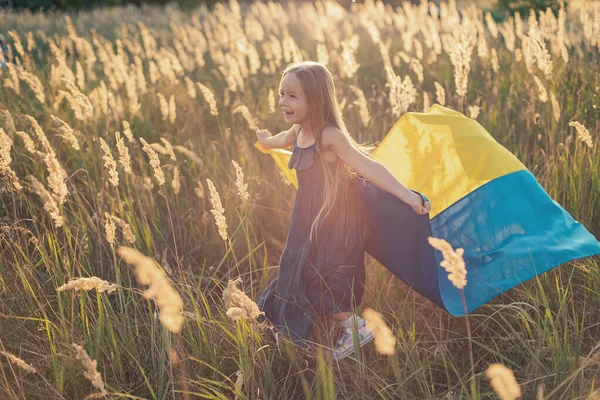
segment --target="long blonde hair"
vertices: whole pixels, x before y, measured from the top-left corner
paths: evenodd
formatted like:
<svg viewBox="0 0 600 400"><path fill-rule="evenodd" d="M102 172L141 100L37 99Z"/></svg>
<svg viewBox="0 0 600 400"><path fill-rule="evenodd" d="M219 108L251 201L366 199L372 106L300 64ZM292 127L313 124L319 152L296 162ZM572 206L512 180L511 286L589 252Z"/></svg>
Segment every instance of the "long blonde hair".
<svg viewBox="0 0 600 400"><path fill-rule="evenodd" d="M357 143L348 132L339 109L333 77L327 67L320 63L312 61L303 61L289 64L282 73L282 78L292 72L299 80L307 101L309 109L309 120L311 128L315 136L316 146L319 153L323 154L322 133L325 126L332 126L337 128L347 135L352 145L362 153L369 156L375 145L361 144ZM317 240L318 232L326 218L335 218L336 223L345 234L345 242L349 231L364 228L358 195L352 189L352 179L358 175L353 169L338 158L333 173L327 168L325 159L321 155L320 159L324 176L324 201L310 228L310 240Z"/></svg>

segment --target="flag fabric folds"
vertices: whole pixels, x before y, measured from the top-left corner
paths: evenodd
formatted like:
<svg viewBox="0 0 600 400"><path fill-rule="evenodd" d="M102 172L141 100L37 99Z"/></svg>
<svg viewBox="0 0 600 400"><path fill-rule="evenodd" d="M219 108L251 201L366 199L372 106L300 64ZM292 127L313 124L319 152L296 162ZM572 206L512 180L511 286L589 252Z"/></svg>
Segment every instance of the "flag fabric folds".
<svg viewBox="0 0 600 400"><path fill-rule="evenodd" d="M510 289L565 262L584 257L600 254L600 242L562 207L550 197L528 169L509 151L501 145L476 121L454 110L435 104L426 113L410 112L400 117L372 154L372 158L384 164L402 184L431 201L432 207L429 215L420 216L398 198L366 180L356 179L368 230L366 251L380 263L414 289L453 315L459 316L472 311ZM463 248L468 282L464 289L464 305L459 290L452 285L441 265L442 253L430 246L427 240L429 236L444 239L455 249ZM286 166L292 152L282 149L265 149L257 141L254 146L265 154L270 154L283 174L297 187L296 172Z"/></svg>

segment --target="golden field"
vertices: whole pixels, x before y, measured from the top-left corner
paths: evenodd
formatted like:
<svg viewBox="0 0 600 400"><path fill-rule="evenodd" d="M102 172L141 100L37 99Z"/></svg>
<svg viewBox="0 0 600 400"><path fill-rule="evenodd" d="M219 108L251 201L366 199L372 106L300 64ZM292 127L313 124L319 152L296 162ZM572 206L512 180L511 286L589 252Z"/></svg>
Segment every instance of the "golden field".
<svg viewBox="0 0 600 400"><path fill-rule="evenodd" d="M378 143L404 112L425 110L437 102L474 118L527 166L548 193L591 232L600 238L600 1L571 1L565 9L494 20L486 5L473 2L389 6L384 2L367 1L344 7L330 0L301 3L225 3L184 12L173 6L107 8L69 14L0 13L0 23L10 48L0 72L0 305L0 399L128 398L133 399L314 399L600 399L600 258L594 257L565 264L510 291L465 317L452 317L409 289L369 256L364 308L380 337L340 363L330 359L327 323L315 331L316 346L302 351L281 336L274 340L256 320L258 295L276 275L292 209L294 190L270 159L253 148L255 126L275 133L289 129L276 106L280 73L290 61L313 60L326 64L335 76L340 105L350 133L357 141Z"/></svg>

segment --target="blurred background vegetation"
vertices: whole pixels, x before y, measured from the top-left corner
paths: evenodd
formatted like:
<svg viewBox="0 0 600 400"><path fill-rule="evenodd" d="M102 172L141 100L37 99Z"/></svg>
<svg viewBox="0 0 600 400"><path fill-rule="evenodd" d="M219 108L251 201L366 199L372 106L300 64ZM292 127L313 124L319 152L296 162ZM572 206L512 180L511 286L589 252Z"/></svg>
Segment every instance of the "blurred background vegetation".
<svg viewBox="0 0 600 400"><path fill-rule="evenodd" d="M350 0L340 1L343 7L290 0L249 3L245 0L221 2L209 13L199 0L188 13L183 2L164 7L104 2L89 12L63 2L66 12L29 11L27 3L12 14L1 1L0 29L7 37L7 62L0 80L0 126L14 144L11 165L25 190L19 193L0 182L0 399L82 399L95 391L72 344L84 347L112 398L151 399L177 398L310 399L497 399L484 371L497 362L511 369L526 399L599 399L600 369L600 257L571 262L523 283L465 318L454 318L416 293L370 257L366 257L366 295L361 306L379 311L397 339L394 357L381 354L370 344L339 364L328 355L335 331L318 326L315 347L304 350L267 334L251 320L232 320L222 296L230 278L242 276L246 295L255 300L277 274L293 205L294 188L281 178L272 160L255 149L254 125L276 132L289 128L274 104L281 72L290 61L311 59L324 62L337 77L336 87L346 124L358 142L381 140L399 118L392 111L398 97L388 86L404 76L404 93L413 93L409 111L427 110L434 101L471 116L531 171L550 196L596 236L600 237L600 15L600 0L593 9L591 0L569 1L569 10L559 22L550 12L507 18L507 11L496 11L507 22L496 25L489 15L502 2L477 0L449 2L441 19L393 0L394 10L361 0L348 12ZM174 334L163 325L158 301L146 298L132 268L115 251L118 245L132 245L160 266L182 298L183 331ZM42 198L34 192L33 179L65 184L71 195L59 210L65 225L55 228ZM117 132L127 135L133 174L121 170L119 187L109 182L108 154L118 151ZM57 290L70 280L90 277L118 285L115 292ZM140 143L142 138L159 153L168 184L154 184L153 169ZM240 201L232 161L238 162L248 180L249 202ZM230 229L227 241L221 238L210 211L221 208ZM135 240L109 234L116 217L128 224ZM469 57L457 64L455 34L463 30ZM456 79L469 64L467 95L458 95ZM59 178L45 169L51 154L66 174ZM9 352L38 370L32 374L9 362ZM214 182L221 206L212 208L208 180ZM577 121L589 129L586 145L571 124ZM388 57L394 68L394 82L383 71ZM77 150L65 138L70 129L77 139ZM516 11L526 3L511 2L505 10ZM30 153L23 137L38 141ZM409 23L391 24L390 17Z"/></svg>
<svg viewBox="0 0 600 400"><path fill-rule="evenodd" d="M0 7L18 9L28 9L34 11L45 11L71 9L87 9L105 6L118 6L130 4L141 6L145 4L152 5L166 5L170 3L176 4L182 9L192 9L205 4L209 9L222 0L0 0ZM489 1L457 0L457 5L476 3L480 9L489 9L496 20L502 20L506 16L519 12L522 16L528 14L530 9L545 11L549 7L557 14L560 0L495 0ZM397 6L408 0L385 0L383 3ZM310 0L282 0L278 3L287 3L291 1L295 3L304 2L314 2ZM349 7L353 0L339 0L339 3L345 7ZM409 0L413 4L419 4L422 0ZM428 3L440 4L440 0L435 0ZM240 3L250 2L247 0L239 0ZM567 7L568 1L563 1ZM359 3L365 0L358 0Z"/></svg>

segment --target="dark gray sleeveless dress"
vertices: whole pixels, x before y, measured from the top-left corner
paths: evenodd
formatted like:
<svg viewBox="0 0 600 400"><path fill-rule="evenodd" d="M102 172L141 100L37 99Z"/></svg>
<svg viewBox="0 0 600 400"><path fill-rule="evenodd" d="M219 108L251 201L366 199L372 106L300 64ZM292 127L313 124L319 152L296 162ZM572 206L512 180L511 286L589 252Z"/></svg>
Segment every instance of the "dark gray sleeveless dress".
<svg viewBox="0 0 600 400"><path fill-rule="evenodd" d="M340 221L336 221L334 217L325 219L316 241L310 242L309 235L311 225L324 201L324 173L316 143L308 147L298 147L294 140L294 148L287 167L297 169L298 186L285 247L280 259L278 277L271 282L259 297L258 306L266 314L260 317L258 321L268 320L300 346L307 346L306 340L311 328L316 322L316 318L335 313L352 311L354 307L360 304L364 292L365 276L364 256L365 252L365 235L364 230L349 231L346 238L340 227ZM346 201L356 200L356 219L362 215L357 185L348 185L347 193L338 194L346 197ZM334 171L336 163L323 159L326 167Z"/></svg>

